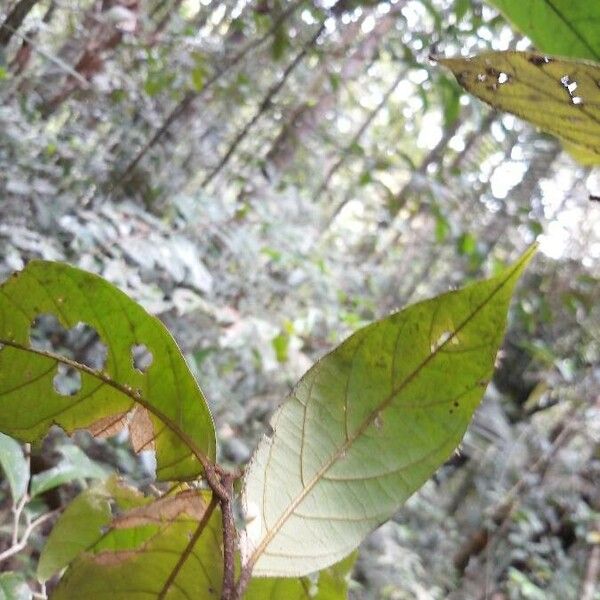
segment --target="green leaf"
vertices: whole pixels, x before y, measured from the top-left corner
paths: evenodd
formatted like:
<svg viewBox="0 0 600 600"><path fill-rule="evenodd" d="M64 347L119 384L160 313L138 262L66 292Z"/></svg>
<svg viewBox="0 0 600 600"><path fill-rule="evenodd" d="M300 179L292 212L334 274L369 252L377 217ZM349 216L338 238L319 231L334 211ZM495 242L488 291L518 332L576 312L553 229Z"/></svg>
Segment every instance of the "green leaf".
<svg viewBox="0 0 600 600"><path fill-rule="evenodd" d="M290 338L289 333L282 331L270 341L275 352L277 361L281 363L285 363L288 359L288 354Z"/></svg>
<svg viewBox="0 0 600 600"><path fill-rule="evenodd" d="M600 71L600 65L587 62L558 59L530 52L516 52L509 51L488 53L468 59L441 59L441 63L452 71L461 85L468 91L492 106L516 115L534 124L544 131L554 135L574 146L587 156L594 155L600 160Z"/></svg>
<svg viewBox="0 0 600 600"><path fill-rule="evenodd" d="M434 210L435 220L435 239L437 243L442 243L447 237L451 230L450 224L444 215L439 210Z"/></svg>
<svg viewBox="0 0 600 600"><path fill-rule="evenodd" d="M477 250L477 241L472 233L464 233L458 238L457 243L457 249L460 254L469 256L474 254Z"/></svg>
<svg viewBox="0 0 600 600"><path fill-rule="evenodd" d="M93 546L102 536L103 529L109 525L112 519L111 502L116 503L120 509L141 506L147 502L140 493L132 489L118 484L114 477L80 493L68 506L54 526L44 546L38 563L37 576L40 581L46 581L72 562L78 554Z"/></svg>
<svg viewBox="0 0 600 600"><path fill-rule="evenodd" d="M318 582L318 592L316 596L316 600L345 600L348 595L348 585L354 565L359 553L355 551L338 563L320 572Z"/></svg>
<svg viewBox="0 0 600 600"><path fill-rule="evenodd" d="M441 77L438 84L438 87L443 107L444 123L444 127L448 128L454 124L460 115L460 104L461 90L451 78Z"/></svg>
<svg viewBox="0 0 600 600"><path fill-rule="evenodd" d="M300 576L325 568L352 552L369 532L388 519L410 495L419 488L452 453L459 443L493 373L495 357L503 336L508 306L515 283L535 251L533 246L511 267L498 276L409 307L359 330L310 369L271 420L273 434L262 439L245 477L243 504L247 521L242 547L244 564L252 566L255 575L269 577Z"/></svg>
<svg viewBox="0 0 600 600"><path fill-rule="evenodd" d="M358 554L354 552L342 561L320 572L314 582L310 577L292 578L256 578L252 579L243 600L346 600L348 593L348 583L350 575Z"/></svg>
<svg viewBox="0 0 600 600"><path fill-rule="evenodd" d="M489 0L490 4L495 6L524 34L531 39L540 51L567 57L600 60L600 36L598 36L598 23L600 19L600 2L576 2L569 0Z"/></svg>
<svg viewBox="0 0 600 600"><path fill-rule="evenodd" d="M60 452L64 458L54 467L35 475L31 479L31 496L34 497L54 488L76 480L93 479L104 479L109 475L109 470L92 461L81 449L73 445L60 447Z"/></svg>
<svg viewBox="0 0 600 600"><path fill-rule="evenodd" d="M456 17L457 22L460 22L465 16L470 9L472 9L472 0L457 0L454 4L454 10Z"/></svg>
<svg viewBox="0 0 600 600"><path fill-rule="evenodd" d="M244 600L277 600L285 598L287 600L312 600L313 582L307 577L301 578L256 578L252 579L244 596Z"/></svg>
<svg viewBox="0 0 600 600"><path fill-rule="evenodd" d="M32 593L22 575L14 572L7 572L0 574L0 600L32 600Z"/></svg>
<svg viewBox="0 0 600 600"><path fill-rule="evenodd" d="M155 447L157 456L157 477L167 480L183 480L197 477L202 471L201 461L214 460L216 443L213 422L205 400L178 347L162 323L112 285L97 276L61 263L31 261L23 271L15 274L0 287L0 430L24 441L38 441L54 423L69 431L85 427L97 434L112 432L129 418L132 438L137 449ZM100 370L31 344L31 323L42 314L53 314L67 330L82 322L94 329L108 349L105 364ZM80 388L72 395L64 395L55 389L55 377L68 368L80 374ZM140 370L134 366L135 350L140 347L147 348L153 362Z"/></svg>
<svg viewBox="0 0 600 600"><path fill-rule="evenodd" d="M281 60L290 46L290 42L287 30L285 27L281 26L276 29L276 30L273 36L273 42L271 48L271 54L274 61L278 61Z"/></svg>
<svg viewBox="0 0 600 600"><path fill-rule="evenodd" d="M52 596L53 600L72 600L92 598L96 600L129 600L133 598L220 598L223 566L220 511L209 501L210 494L204 491L188 489L149 503L141 496L136 497L134 492L124 493L124 498L111 497L110 504L117 513L108 528L101 526L106 511L100 504L106 500L104 492L99 493L100 506L92 504L90 494L78 507L79 517L87 515L96 519L96 539L81 554L82 538L76 539L70 548L53 551L54 564L44 569L44 575L77 553ZM66 517L65 530L73 530L76 514ZM88 541L94 537L91 529L85 535Z"/></svg>
<svg viewBox="0 0 600 600"><path fill-rule="evenodd" d="M30 475L28 462L25 458L20 444L8 436L0 433L0 464L10 487L13 501L16 505L26 492Z"/></svg>
<svg viewBox="0 0 600 600"><path fill-rule="evenodd" d="M203 89L205 80L205 68L201 65L194 68L191 72L192 88L193 86L194 91L199 92Z"/></svg>

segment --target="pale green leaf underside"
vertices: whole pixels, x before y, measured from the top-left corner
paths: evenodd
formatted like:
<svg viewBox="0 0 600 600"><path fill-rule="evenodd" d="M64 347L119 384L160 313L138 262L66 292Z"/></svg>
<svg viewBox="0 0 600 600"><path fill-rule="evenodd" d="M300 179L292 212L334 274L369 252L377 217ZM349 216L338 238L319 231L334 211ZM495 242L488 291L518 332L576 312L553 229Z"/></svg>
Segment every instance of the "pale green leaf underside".
<svg viewBox="0 0 600 600"><path fill-rule="evenodd" d="M467 91L494 107L521 117L545 131L576 147L590 161L592 157L600 158L600 64L555 58L529 52L517 52L507 51L486 53L469 59L443 59L439 62L449 68Z"/></svg>
<svg viewBox="0 0 600 600"><path fill-rule="evenodd" d="M13 500L15 504L21 499L27 490L29 478L29 465L25 458L20 444L8 436L0 433L0 465L10 487Z"/></svg>
<svg viewBox="0 0 600 600"><path fill-rule="evenodd" d="M489 0L490 3L500 9L507 19L514 23L519 30L533 41L538 50L566 57L589 59L600 61L600 36L598 36L598 27L600 23L600 2L580 2L569 0Z"/></svg>
<svg viewBox="0 0 600 600"><path fill-rule="evenodd" d="M389 518L406 499L426 481L457 447L492 375L495 356L504 333L506 314L514 285L534 251L532 247L516 264L499 276L406 308L402 311L358 331L309 370L272 418L273 436L263 438L246 475L243 502L249 520L243 546L244 562L253 565L255 576L302 576L333 564L354 550L370 531Z"/></svg>
<svg viewBox="0 0 600 600"><path fill-rule="evenodd" d="M171 335L160 322L122 292L101 278L62 263L33 261L22 271L13 275L0 288L0 430L25 441L34 441L41 438L54 423L70 432L118 417L141 405L150 413L158 463L157 476L162 479L190 479L202 473L199 456L214 460L216 443L213 422L204 397ZM32 321L41 314L54 314L67 330L81 321L94 328L108 349L106 364L100 372L30 346L30 330ZM81 389L72 396L61 395L52 387L59 363L77 368L81 375ZM144 374L135 368L132 361L132 345L144 344L152 352L153 362Z"/></svg>

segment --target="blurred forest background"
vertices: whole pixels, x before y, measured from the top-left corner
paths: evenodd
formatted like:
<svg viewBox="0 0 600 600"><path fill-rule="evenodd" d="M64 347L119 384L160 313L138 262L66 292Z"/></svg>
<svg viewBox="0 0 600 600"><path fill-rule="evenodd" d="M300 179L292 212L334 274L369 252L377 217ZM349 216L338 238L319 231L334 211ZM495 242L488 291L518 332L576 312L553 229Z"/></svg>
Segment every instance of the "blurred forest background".
<svg viewBox="0 0 600 600"><path fill-rule="evenodd" d="M600 193L600 174L577 164L553 138L462 93L453 77L429 57L464 56L491 49L532 47L494 8L477 0L227 0L3 0L0 10L0 190L0 278L4 278L33 258L64 260L104 276L161 318L175 335L211 404L221 442L222 461L245 464L273 411L299 376L316 360L356 328L395 309L497 271L537 238L542 247L517 294L496 375L461 449L401 511L363 544L351 586L352 599L473 599L591 600L600 598L600 205L589 198ZM40 492L27 508L27 522L48 514L16 553L1 554L15 545L9 484L0 485L0 568L23 571L36 598L46 596L35 580L35 562L57 510L89 481L116 470L145 485L151 481L151 459L133 457L123 436L100 442L82 434L70 441L57 431L39 448L32 448L32 469ZM69 346L69 336L57 330L55 343Z"/></svg>

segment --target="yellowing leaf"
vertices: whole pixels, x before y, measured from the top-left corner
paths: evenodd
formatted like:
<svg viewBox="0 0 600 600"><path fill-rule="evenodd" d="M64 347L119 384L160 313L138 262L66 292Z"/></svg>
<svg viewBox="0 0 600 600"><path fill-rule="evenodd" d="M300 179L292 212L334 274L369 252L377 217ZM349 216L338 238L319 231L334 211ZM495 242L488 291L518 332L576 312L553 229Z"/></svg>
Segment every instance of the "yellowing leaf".
<svg viewBox="0 0 600 600"><path fill-rule="evenodd" d="M55 526L41 560L41 574L47 576L68 563L68 568L52 596L53 600L129 600L133 598L185 598L220 599L223 570L222 542L220 510L210 503L210 492L189 489L166 497L153 502L113 481L108 485L83 492L70 506ZM111 508L116 512L118 516L111 516Z"/></svg>
<svg viewBox="0 0 600 600"><path fill-rule="evenodd" d="M72 562L78 554L93 546L102 537L102 533L110 524L112 518L111 503L121 510L141 506L148 502L139 492L118 483L114 477L82 492L70 503L53 528L43 548L37 568L37 576L40 581L46 581Z"/></svg>
<svg viewBox="0 0 600 600"><path fill-rule="evenodd" d="M544 131L556 136L572 145L589 160L591 155L600 158L600 65L589 62L561 59L530 52L516 52L508 51L487 53L472 58L443 59L439 62L449 68L463 87L468 91L494 107L516 115L532 123Z"/></svg>
<svg viewBox="0 0 600 600"><path fill-rule="evenodd" d="M495 277L414 305L359 330L311 368L272 418L273 435L262 439L246 475L243 501L247 522L242 548L244 562L259 577L301 576L325 568L352 552L369 532L390 517L407 498L423 484L457 447L492 375L496 353L504 333L507 309L516 281L533 254L533 247L514 265Z"/></svg>
<svg viewBox="0 0 600 600"><path fill-rule="evenodd" d="M126 423L130 424L133 441L138 449L155 448L157 456L157 476L166 480L184 480L197 477L202 471L202 460L214 460L216 447L214 427L205 399L174 340L161 322L116 288L99 277L64 264L35 260L0 286L0 430L24 441L32 442L41 438L54 423L70 432L79 428L88 428L97 435L113 432ZM82 323L95 330L106 350L105 364L100 367L87 364L79 357L70 357L32 342L32 323L42 315L55 317L65 329L71 329ZM141 349L146 351L144 361L138 362ZM76 376L66 385L67 377L72 371Z"/></svg>

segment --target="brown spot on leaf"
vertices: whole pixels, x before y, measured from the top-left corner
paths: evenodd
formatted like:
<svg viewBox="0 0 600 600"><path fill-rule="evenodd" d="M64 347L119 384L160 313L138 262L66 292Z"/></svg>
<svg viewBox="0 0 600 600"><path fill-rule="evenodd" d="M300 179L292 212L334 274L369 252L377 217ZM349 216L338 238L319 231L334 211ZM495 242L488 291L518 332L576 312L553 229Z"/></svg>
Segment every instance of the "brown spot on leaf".
<svg viewBox="0 0 600 600"><path fill-rule="evenodd" d="M127 413L119 413L121 414L107 416L100 419L88 427L91 434L96 437L103 438L115 435L121 431L127 424Z"/></svg>
<svg viewBox="0 0 600 600"><path fill-rule="evenodd" d="M92 561L99 566L116 566L128 561L132 560L138 557L139 553L135 551L102 551L93 556Z"/></svg>
<svg viewBox="0 0 600 600"><path fill-rule="evenodd" d="M164 497L148 505L136 508L116 518L113 522L112 526L117 529L133 528L149 524L158 524L172 521L180 516L185 515L195 520L201 520L207 510L207 504L198 490L188 489L176 495Z"/></svg>
<svg viewBox="0 0 600 600"><path fill-rule="evenodd" d="M545 64L548 64L552 62L552 59L546 56L542 55L532 54L528 59L528 61L532 64L536 66L541 66Z"/></svg>
<svg viewBox="0 0 600 600"><path fill-rule="evenodd" d="M155 437L154 426L147 410L143 407L138 405L134 408L129 425L130 436L132 445L135 452L139 452L143 450L151 450L155 448Z"/></svg>

